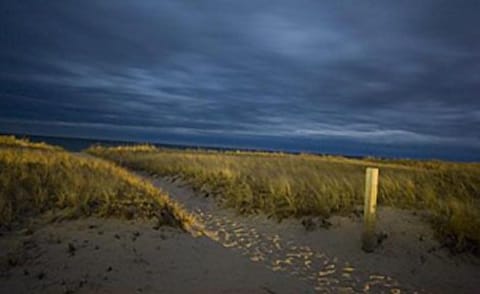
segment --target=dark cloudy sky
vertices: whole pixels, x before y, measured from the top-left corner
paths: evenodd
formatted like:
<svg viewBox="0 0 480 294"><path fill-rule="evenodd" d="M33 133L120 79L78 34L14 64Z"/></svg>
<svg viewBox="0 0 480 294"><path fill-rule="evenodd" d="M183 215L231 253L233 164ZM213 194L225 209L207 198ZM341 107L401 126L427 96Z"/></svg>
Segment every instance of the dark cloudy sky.
<svg viewBox="0 0 480 294"><path fill-rule="evenodd" d="M228 145L325 152L447 158L480 160L480 1L384 1L258 1L165 1L157 0L33 1L0 1L0 132L6 132L135 140L145 140L173 143Z"/></svg>

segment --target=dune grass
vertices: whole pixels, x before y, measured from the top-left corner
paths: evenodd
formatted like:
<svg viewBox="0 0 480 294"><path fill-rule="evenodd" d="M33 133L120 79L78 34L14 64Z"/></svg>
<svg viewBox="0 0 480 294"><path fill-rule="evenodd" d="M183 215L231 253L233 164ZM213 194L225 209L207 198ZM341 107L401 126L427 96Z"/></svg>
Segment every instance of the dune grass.
<svg viewBox="0 0 480 294"><path fill-rule="evenodd" d="M61 148L41 143L32 143L25 140L18 140L13 137L0 137L0 226L8 226L13 222L20 222L40 214L49 213L54 218L73 218L92 215L104 217L141 218L156 220L159 225L164 224L180 227L184 227L190 220L188 214L184 212L182 208L153 186L114 164L100 159L79 156L64 152Z"/></svg>
<svg viewBox="0 0 480 294"><path fill-rule="evenodd" d="M276 153L199 151L189 150L157 149L151 145L117 147L111 148L95 146L88 149L88 153L117 162L129 168L138 169L164 176L181 176L200 192L213 195L218 201L227 206L236 208L241 213L263 213L278 218L307 216L314 215L327 217L333 214L350 214L362 206L363 199L365 167L370 166L380 167L379 204L400 208L415 209L427 211L440 240L451 249L457 251L478 251L480 240L480 165L439 162L418 162L405 160L389 161L370 159L364 160L327 156L318 156L305 154L295 155Z"/></svg>
<svg viewBox="0 0 480 294"><path fill-rule="evenodd" d="M53 151L63 151L63 148L62 148L58 146L49 145L43 142L32 142L27 138L17 138L14 136L0 136L0 148L3 147L13 147L22 148L35 149Z"/></svg>

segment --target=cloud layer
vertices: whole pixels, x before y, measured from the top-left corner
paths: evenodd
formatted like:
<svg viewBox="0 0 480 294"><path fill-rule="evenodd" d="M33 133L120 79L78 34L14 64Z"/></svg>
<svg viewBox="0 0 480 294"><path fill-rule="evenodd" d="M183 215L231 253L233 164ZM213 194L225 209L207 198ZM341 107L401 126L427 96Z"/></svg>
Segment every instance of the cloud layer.
<svg viewBox="0 0 480 294"><path fill-rule="evenodd" d="M423 1L239 1L97 1L89 0L74 4L61 1L15 1L0 4L0 125L3 131L27 131L56 135L82 135L123 139L168 140L167 134L196 138L203 135L205 142L221 143L222 138L271 138L285 138L323 142L342 140L376 145L423 146L473 152L480 150L480 37L479 1Z"/></svg>

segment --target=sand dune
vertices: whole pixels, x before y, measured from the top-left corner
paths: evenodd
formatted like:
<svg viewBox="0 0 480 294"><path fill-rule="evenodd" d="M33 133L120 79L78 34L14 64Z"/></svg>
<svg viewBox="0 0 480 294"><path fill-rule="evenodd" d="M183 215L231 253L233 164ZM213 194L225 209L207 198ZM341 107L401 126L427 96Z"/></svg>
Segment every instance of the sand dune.
<svg viewBox="0 0 480 294"><path fill-rule="evenodd" d="M452 256L437 243L430 227L422 220L422 216L412 212L383 208L379 210L378 231L383 233L384 241L373 254L364 253L360 248L361 217L357 216L334 217L326 219L291 219L279 223L264 216L242 216L231 210L218 207L213 199L195 194L191 188L179 179L143 176L186 207L197 219L202 230L193 234L165 226L158 228L152 223L141 221L130 222L112 219L86 218L56 223L44 223L40 217L27 229L2 230L0 238L0 293L315 293L346 293L359 292L382 293L473 293L480 288L479 259L465 255Z"/></svg>

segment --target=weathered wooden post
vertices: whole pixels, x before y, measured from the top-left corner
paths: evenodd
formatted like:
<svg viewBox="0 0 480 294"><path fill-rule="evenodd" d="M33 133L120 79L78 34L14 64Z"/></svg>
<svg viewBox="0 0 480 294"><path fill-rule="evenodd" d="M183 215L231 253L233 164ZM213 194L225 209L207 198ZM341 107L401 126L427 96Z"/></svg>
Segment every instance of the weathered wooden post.
<svg viewBox="0 0 480 294"><path fill-rule="evenodd" d="M362 236L362 249L367 252L373 252L377 245L377 239L375 233L376 212L376 208L378 187L378 176L379 172L378 168L367 168L366 171L365 192L364 213L364 230Z"/></svg>

